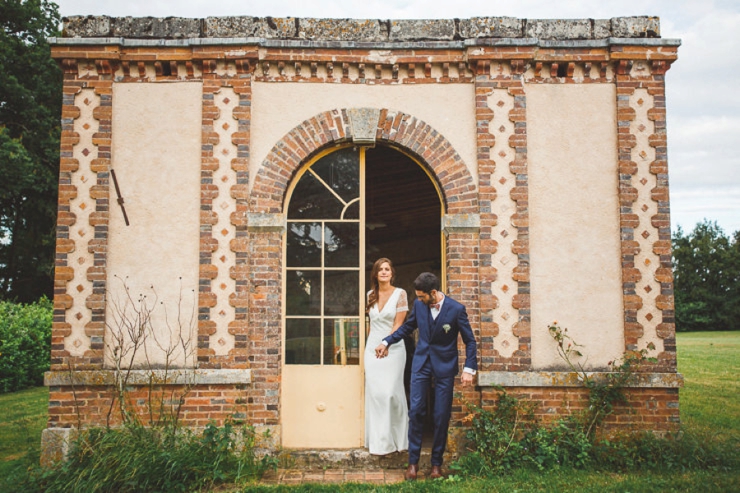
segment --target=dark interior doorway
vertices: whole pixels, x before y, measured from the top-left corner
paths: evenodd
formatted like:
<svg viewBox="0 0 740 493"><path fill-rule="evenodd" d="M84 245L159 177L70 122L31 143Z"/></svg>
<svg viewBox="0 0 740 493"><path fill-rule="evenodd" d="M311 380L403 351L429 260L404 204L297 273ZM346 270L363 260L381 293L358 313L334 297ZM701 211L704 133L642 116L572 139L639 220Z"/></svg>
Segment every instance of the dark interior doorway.
<svg viewBox="0 0 740 493"><path fill-rule="evenodd" d="M379 146L366 151L365 172L366 277L368 290L372 265L379 257L387 257L392 261L396 270L395 285L404 289L408 294L410 308L415 298L414 279L422 272L433 272L439 277L441 273L441 220L442 208L439 195L430 177L414 160L401 152L388 147ZM407 349L407 361L404 379L407 395L409 395L411 362L415 346L413 338L404 341ZM432 406L433 391L429 394L425 429L425 443L429 443L433 429Z"/></svg>
<svg viewBox="0 0 740 493"><path fill-rule="evenodd" d="M388 147L380 146L367 150L365 170L366 244L366 277L369 286L369 273L376 258L385 257L391 259L397 272L396 285L406 290L412 301L414 293L413 281L419 273L427 271L440 275L441 267L441 203L436 189L427 173L412 159L399 151Z"/></svg>

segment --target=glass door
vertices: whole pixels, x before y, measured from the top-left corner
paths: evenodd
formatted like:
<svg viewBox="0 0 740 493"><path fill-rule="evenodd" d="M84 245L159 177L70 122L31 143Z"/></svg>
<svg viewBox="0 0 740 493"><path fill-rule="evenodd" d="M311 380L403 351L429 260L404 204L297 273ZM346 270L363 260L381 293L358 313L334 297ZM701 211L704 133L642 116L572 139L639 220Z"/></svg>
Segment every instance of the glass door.
<svg viewBox="0 0 740 493"><path fill-rule="evenodd" d="M360 447L363 440L363 388L362 353L364 349L364 294L361 289L364 284L364 234L361 225L364 213L362 194L364 153L363 148L343 148L325 153L308 166L297 179L289 198L285 247L284 326L281 409L283 446L295 448Z"/></svg>

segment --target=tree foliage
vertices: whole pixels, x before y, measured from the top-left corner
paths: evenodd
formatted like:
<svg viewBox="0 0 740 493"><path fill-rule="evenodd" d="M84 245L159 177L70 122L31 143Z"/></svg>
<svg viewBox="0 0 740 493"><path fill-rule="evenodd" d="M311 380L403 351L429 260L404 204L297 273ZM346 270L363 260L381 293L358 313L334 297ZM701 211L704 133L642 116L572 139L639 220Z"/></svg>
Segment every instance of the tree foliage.
<svg viewBox="0 0 740 493"><path fill-rule="evenodd" d="M682 331L707 330L740 330L740 231L735 232L733 236L726 236L717 223L705 220L696 226L692 232L685 236L680 226L673 236L673 264L677 330Z"/></svg>
<svg viewBox="0 0 740 493"><path fill-rule="evenodd" d="M0 239L0 298L29 302L52 293L57 196L62 75L55 62L51 59L46 38L58 35L59 13L55 4L45 0L2 0L0 4L0 124Z"/></svg>
<svg viewBox="0 0 740 493"><path fill-rule="evenodd" d="M26 388L43 384L43 375L50 367L51 334L52 318L52 303L47 298L43 298L34 304L18 304L6 301L0 301L0 393L13 392Z"/></svg>

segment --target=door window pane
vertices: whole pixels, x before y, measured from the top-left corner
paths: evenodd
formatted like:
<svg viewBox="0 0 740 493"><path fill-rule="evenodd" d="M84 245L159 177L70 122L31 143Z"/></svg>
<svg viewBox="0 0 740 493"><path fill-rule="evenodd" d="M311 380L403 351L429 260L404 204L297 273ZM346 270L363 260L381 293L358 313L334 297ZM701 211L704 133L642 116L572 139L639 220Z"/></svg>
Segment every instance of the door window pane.
<svg viewBox="0 0 740 493"><path fill-rule="evenodd" d="M324 365L359 365L359 322L357 318L336 318L325 320L324 327Z"/></svg>
<svg viewBox="0 0 740 493"><path fill-rule="evenodd" d="M325 267L359 267L359 223L327 223L325 229Z"/></svg>
<svg viewBox="0 0 740 493"><path fill-rule="evenodd" d="M292 316L299 315L320 315L321 303L321 271L286 271L286 315Z"/></svg>
<svg viewBox="0 0 740 493"><path fill-rule="evenodd" d="M312 166L312 170L338 195L347 203L359 196L359 151L351 148L346 148L329 154L318 161Z"/></svg>
<svg viewBox="0 0 740 493"><path fill-rule="evenodd" d="M319 319L287 319L286 324L285 353L285 358L286 364L320 364L321 352L321 323Z"/></svg>
<svg viewBox="0 0 740 493"><path fill-rule="evenodd" d="M359 312L359 271L339 271L326 269L324 272L325 280L325 295L324 315L331 316L357 316Z"/></svg>
<svg viewBox="0 0 740 493"><path fill-rule="evenodd" d="M312 175L309 170L301 178L292 194L290 204L288 210L288 219L335 219L339 218L345 205L323 184Z"/></svg>
<svg viewBox="0 0 740 493"><path fill-rule="evenodd" d="M343 219L359 219L360 217L359 213L360 207L359 208L360 203L359 200L354 202L347 206L346 210L345 210Z"/></svg>
<svg viewBox="0 0 740 493"><path fill-rule="evenodd" d="M285 282L285 364L321 364L334 365L359 364L359 346L358 319L361 308L359 279L360 275L360 150L346 148L331 152L312 164L301 176L294 189L287 207L288 219L286 235Z"/></svg>
<svg viewBox="0 0 740 493"><path fill-rule="evenodd" d="M322 230L321 223L315 222L306 223L290 222L288 224L287 238L286 265L289 267L321 267Z"/></svg>

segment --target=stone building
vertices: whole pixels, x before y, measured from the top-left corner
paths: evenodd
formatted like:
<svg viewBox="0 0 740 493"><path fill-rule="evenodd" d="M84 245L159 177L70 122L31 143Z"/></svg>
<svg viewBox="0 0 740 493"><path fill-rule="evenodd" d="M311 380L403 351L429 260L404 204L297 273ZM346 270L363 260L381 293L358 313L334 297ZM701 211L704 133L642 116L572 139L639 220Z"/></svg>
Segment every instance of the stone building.
<svg viewBox="0 0 740 493"><path fill-rule="evenodd" d="M273 448L358 449L363 446L363 395L364 299L371 262L381 256L392 258L398 270L397 284L413 295L413 277L428 269L441 275L444 291L466 304L479 345L479 386L464 393L467 400L490 407L498 385L537 403L539 415L554 417L583 408L585 393L558 354L547 327L556 319L582 347L581 364L590 371L605 372L609 362L654 344L657 363L644 366L629 393L634 412L615 415L609 425L665 430L678 424L678 390L671 265L666 129L665 74L677 57L678 40L660 38L658 18L637 17L602 20L529 20L499 17L446 20L354 20L238 17L205 19L66 17L63 36L52 40L52 54L65 72L59 207L49 420L43 439L47 457L76 427L120 422L115 397L124 396L131 407L146 413L151 391L189 427L234 418L271 431ZM452 419L458 433L466 409L456 404Z"/></svg>

